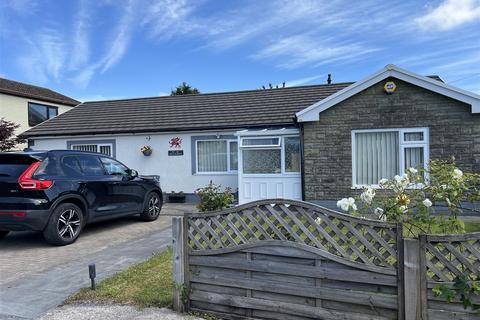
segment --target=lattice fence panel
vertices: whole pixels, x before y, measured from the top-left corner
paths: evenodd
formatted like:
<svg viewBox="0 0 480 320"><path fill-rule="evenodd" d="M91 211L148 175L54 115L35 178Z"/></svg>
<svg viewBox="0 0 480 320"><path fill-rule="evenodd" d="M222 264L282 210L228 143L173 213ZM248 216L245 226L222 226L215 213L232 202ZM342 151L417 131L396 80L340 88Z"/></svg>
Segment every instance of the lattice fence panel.
<svg viewBox="0 0 480 320"><path fill-rule="evenodd" d="M464 275L468 275L472 281L480 280L480 232L468 235L452 236L428 236L425 245L427 278L434 281L451 282L457 276Z"/></svg>
<svg viewBox="0 0 480 320"><path fill-rule="evenodd" d="M264 240L275 240L290 241L300 243L323 250L335 256L366 265L390 268L396 268L397 258L397 234L402 232L397 229L397 225L372 220L362 219L303 202L286 200L263 200L216 213L188 215L188 222L189 248L194 251L229 248Z"/></svg>

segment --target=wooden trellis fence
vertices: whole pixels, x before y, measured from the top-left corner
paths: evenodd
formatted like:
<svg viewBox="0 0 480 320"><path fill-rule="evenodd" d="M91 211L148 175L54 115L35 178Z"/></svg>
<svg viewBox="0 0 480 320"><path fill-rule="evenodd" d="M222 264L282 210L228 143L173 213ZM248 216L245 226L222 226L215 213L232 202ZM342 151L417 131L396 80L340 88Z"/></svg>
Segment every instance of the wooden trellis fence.
<svg viewBox="0 0 480 320"><path fill-rule="evenodd" d="M421 267L427 265L437 267L442 258L434 258L425 251L431 247L424 241L402 239L402 225L357 218L304 202L279 199L273 199L254 202L223 211L206 214L187 214L173 219L174 275L174 309L180 311L192 310L212 313L226 319L415 319L426 318L438 304L431 301L431 294L421 295L422 286L426 290L430 283L421 284L421 275L430 275L431 271ZM470 254L466 259L470 261L468 267L478 269L478 239L467 244ZM460 265L464 258L451 260L447 267ZM456 256L457 252L448 246L449 251Z"/></svg>

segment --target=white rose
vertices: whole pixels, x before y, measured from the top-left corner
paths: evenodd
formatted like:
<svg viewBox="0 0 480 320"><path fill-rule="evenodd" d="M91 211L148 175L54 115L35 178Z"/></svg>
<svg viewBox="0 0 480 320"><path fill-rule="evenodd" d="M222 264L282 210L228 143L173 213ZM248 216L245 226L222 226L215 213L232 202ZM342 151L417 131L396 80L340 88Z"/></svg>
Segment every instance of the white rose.
<svg viewBox="0 0 480 320"><path fill-rule="evenodd" d="M341 208L344 211L349 211L350 208L354 209L352 210L357 210L357 206L355 204L355 199L351 197L347 198L344 198L338 201L337 203L337 207Z"/></svg>
<svg viewBox="0 0 480 320"><path fill-rule="evenodd" d="M418 170L414 168L411 167L408 169L411 174L415 174L418 173Z"/></svg>
<svg viewBox="0 0 480 320"><path fill-rule="evenodd" d="M389 180L385 178L383 178L379 181L379 185L383 185L387 184Z"/></svg>
<svg viewBox="0 0 480 320"><path fill-rule="evenodd" d="M372 188L367 188L360 196L361 200L366 203L369 204L372 202L375 195L375 190Z"/></svg>
<svg viewBox="0 0 480 320"><path fill-rule="evenodd" d="M453 170L453 178L458 180L462 178L463 176L463 172L460 170L456 168L456 169Z"/></svg>
<svg viewBox="0 0 480 320"><path fill-rule="evenodd" d="M422 202L425 207L430 207L432 206L432 202L427 198L424 200L422 201L424 202Z"/></svg>

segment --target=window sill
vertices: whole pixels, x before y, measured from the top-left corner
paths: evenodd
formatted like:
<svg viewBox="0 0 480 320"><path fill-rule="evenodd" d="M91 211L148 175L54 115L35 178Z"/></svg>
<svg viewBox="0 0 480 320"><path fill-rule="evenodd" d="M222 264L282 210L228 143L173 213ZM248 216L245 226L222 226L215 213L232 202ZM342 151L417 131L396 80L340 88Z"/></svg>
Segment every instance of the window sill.
<svg viewBox="0 0 480 320"><path fill-rule="evenodd" d="M361 190L365 188L370 188L378 190L383 189L387 190L391 190L391 188L384 188L379 185L356 185L351 187L352 190ZM425 186L422 184L418 184L416 185L410 186L405 189L409 190L421 189Z"/></svg>
<svg viewBox="0 0 480 320"><path fill-rule="evenodd" d="M191 175L196 176L231 176L238 175L238 172L203 172L201 173L194 173Z"/></svg>

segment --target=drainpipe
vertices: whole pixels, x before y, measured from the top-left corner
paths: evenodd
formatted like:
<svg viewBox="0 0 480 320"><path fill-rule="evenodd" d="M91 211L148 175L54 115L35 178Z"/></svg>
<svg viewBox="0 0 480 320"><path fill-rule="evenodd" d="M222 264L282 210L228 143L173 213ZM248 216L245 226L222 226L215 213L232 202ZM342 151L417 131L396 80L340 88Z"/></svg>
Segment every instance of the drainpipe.
<svg viewBox="0 0 480 320"><path fill-rule="evenodd" d="M305 188L304 159L304 128L303 123L299 123L297 120L296 114L294 117L294 122L299 126L300 132L300 151L301 171L301 185L302 201L305 201Z"/></svg>
<svg viewBox="0 0 480 320"><path fill-rule="evenodd" d="M303 124L300 124L300 144L301 170L301 187L302 197L302 201L305 201L305 178L304 167L305 169L304 162L304 128Z"/></svg>

